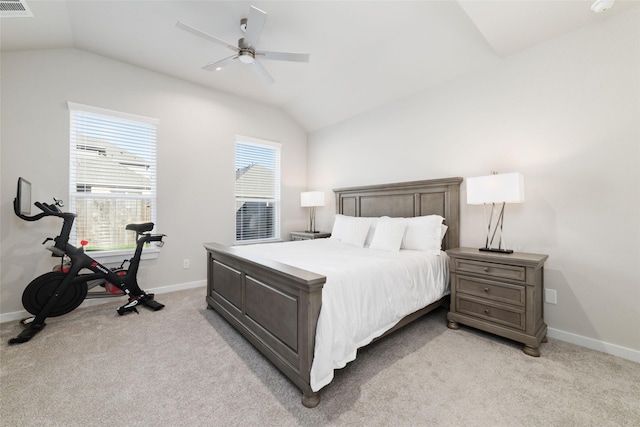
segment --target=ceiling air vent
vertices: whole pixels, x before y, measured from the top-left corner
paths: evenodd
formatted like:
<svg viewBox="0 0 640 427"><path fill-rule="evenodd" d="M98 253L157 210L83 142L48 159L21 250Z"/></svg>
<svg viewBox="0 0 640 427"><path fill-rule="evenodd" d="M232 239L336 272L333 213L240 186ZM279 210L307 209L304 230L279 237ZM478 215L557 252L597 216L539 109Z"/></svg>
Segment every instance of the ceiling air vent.
<svg viewBox="0 0 640 427"><path fill-rule="evenodd" d="M34 17L31 11L24 0L0 0L0 18L11 17Z"/></svg>

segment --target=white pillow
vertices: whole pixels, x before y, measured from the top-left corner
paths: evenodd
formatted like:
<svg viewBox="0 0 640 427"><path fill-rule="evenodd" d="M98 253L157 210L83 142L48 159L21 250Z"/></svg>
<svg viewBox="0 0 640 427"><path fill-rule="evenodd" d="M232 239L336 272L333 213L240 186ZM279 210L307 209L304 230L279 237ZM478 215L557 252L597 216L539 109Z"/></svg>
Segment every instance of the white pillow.
<svg viewBox="0 0 640 427"><path fill-rule="evenodd" d="M376 217L368 217L366 218L361 218L368 221L369 221L370 226L365 242L365 246L367 246L371 244L374 236L375 234L377 224L380 218Z"/></svg>
<svg viewBox="0 0 640 427"><path fill-rule="evenodd" d="M387 251L399 251L404 236L407 223L405 218L397 218L383 217L378 220L376 227L374 236L369 249Z"/></svg>
<svg viewBox="0 0 640 427"><path fill-rule="evenodd" d="M341 240L348 226L348 221L350 217L345 216L341 214L336 214L334 220L332 231L330 238L337 240Z"/></svg>
<svg viewBox="0 0 640 427"><path fill-rule="evenodd" d="M448 226L444 224L442 224L441 227L441 242L442 242L445 236L447 229L448 231Z"/></svg>
<svg viewBox="0 0 640 427"><path fill-rule="evenodd" d="M343 238L348 229L358 222L367 223L370 227L365 241L365 245L369 245L372 241L375 230L375 226L378 220L378 217L357 217L347 216L340 214L335 214L334 223L330 238L336 240L343 240Z"/></svg>
<svg viewBox="0 0 640 427"><path fill-rule="evenodd" d="M349 217L344 218L348 218L346 227L342 235L341 240L343 243L358 247L363 247L370 229L370 224L372 223L371 218Z"/></svg>
<svg viewBox="0 0 640 427"><path fill-rule="evenodd" d="M406 249L427 251L434 254L439 254L441 250L442 240L443 235L442 224L444 218L438 215L430 215L412 218L407 218L407 225L404 238L402 243L401 248Z"/></svg>

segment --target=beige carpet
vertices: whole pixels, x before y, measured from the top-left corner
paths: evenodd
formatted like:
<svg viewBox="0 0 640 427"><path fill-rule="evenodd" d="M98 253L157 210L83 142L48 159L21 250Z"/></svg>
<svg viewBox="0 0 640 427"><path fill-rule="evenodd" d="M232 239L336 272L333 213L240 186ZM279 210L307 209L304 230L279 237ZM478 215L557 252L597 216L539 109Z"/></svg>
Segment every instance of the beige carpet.
<svg viewBox="0 0 640 427"><path fill-rule="evenodd" d="M336 373L335 381L323 389L321 405L311 410L300 405L301 393L216 313L206 309L203 288L157 296L167 307L158 313L142 309L139 315L117 316L114 303L86 308L48 321L46 329L28 343L10 347L6 342L22 328L15 322L0 325L1 377L0 424L4 426L232 426L354 425L359 426L640 426L640 364L551 339L543 345L540 359L523 355L519 344L463 327L457 331L446 329L445 310L437 311L361 351L356 361Z"/></svg>

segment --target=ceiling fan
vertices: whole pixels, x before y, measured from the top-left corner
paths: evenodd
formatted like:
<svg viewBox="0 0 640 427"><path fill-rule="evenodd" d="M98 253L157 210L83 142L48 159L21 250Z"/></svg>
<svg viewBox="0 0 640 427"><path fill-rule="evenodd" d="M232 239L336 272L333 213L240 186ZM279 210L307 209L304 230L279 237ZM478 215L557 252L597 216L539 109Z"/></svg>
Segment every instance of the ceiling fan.
<svg viewBox="0 0 640 427"><path fill-rule="evenodd" d="M193 34L224 46L235 52L235 54L221 60L207 64L202 68L209 71L214 70L219 70L226 65L238 60L244 64L250 65L265 82L270 83L275 83L273 78L258 60L259 57L272 60L279 60L297 62L309 62L309 54L263 51L255 50L265 23L267 13L251 5L248 18L241 19L240 24L241 30L245 33L243 38L238 39L237 46L216 37L180 21L176 22L177 27Z"/></svg>

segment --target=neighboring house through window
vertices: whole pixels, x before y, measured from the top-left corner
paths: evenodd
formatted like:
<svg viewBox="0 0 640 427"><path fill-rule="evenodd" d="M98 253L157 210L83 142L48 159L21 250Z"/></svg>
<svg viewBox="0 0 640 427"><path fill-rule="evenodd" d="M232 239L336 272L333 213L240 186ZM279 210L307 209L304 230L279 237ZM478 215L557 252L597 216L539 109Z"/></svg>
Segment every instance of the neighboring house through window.
<svg viewBox="0 0 640 427"><path fill-rule="evenodd" d="M236 142L235 162L236 174L235 196L236 202L236 242L275 240L280 238L280 144L273 142L238 136Z"/></svg>
<svg viewBox="0 0 640 427"><path fill-rule="evenodd" d="M156 134L157 120L70 102L70 201L69 210L77 215L70 243L78 245L81 239L89 241L86 250L101 251L132 250L135 246L135 232L124 229L128 223L155 222L156 212Z"/></svg>

